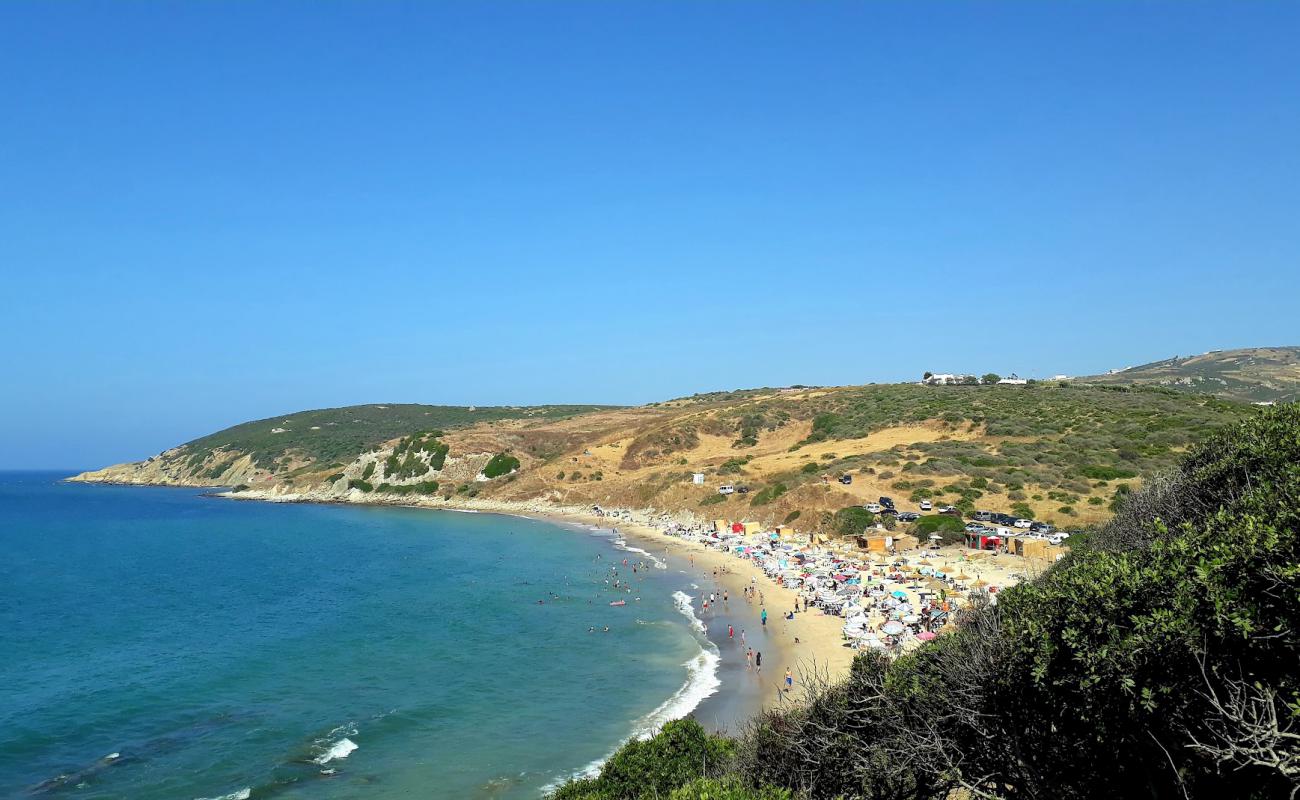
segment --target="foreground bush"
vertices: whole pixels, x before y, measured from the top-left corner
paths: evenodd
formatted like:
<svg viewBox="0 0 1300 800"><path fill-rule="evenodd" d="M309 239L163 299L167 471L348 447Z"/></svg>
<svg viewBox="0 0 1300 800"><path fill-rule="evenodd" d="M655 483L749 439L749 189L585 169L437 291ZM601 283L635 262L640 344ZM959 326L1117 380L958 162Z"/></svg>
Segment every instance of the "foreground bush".
<svg viewBox="0 0 1300 800"><path fill-rule="evenodd" d="M858 657L846 682L814 692L804 708L757 719L739 749L733 771L754 785L777 783L807 797L944 798L954 792L967 797L1230 797L1300 797L1300 477L1300 409L1283 406L1201 445L1173 472L1126 500L1120 514L1085 547L1040 577L965 611L957 631L891 663L876 655Z"/></svg>
<svg viewBox="0 0 1300 800"><path fill-rule="evenodd" d="M637 798L661 798L699 778L720 774L734 747L734 743L725 737L710 735L693 719L687 718L667 723L659 733L650 739L630 741L615 753L603 766L598 777L570 782L551 795L554 800L633 800ZM732 795L718 795L728 799Z"/></svg>

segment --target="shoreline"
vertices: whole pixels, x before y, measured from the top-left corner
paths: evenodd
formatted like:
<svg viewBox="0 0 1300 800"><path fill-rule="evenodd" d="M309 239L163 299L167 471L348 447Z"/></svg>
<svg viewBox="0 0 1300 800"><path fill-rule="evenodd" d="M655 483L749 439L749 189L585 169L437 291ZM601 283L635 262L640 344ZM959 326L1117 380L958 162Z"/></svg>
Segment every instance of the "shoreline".
<svg viewBox="0 0 1300 800"><path fill-rule="evenodd" d="M208 496L242 501L406 508L426 510L502 514L536 519L563 526L608 530L667 564L667 568L684 574L698 589L690 589L694 617L707 626L706 636L719 654L718 688L686 713L711 730L735 734L762 712L798 704L805 683L833 681L846 675L855 652L845 646L841 635L842 619L815 610L797 613L793 621L785 620L785 613L793 608L797 591L780 586L747 560L665 533L662 527L679 524L698 525L705 523L690 512L667 512L656 509L627 509L617 516L598 516L589 508L553 504L542 500L521 501L466 498L451 500L435 497L388 496L380 498L357 494L357 499L324 491L290 492L255 489L234 493L229 487L78 480L74 482L129 486L154 486L206 490ZM765 656L762 674L747 667L739 642L744 630L748 646ZM766 628L760 623L758 598L747 602L742 591L751 585L762 594L768 614ZM701 597L710 591L731 597L724 605L702 612ZM787 668L792 672L795 687L788 693L780 690ZM735 639L727 638L727 624L733 625Z"/></svg>

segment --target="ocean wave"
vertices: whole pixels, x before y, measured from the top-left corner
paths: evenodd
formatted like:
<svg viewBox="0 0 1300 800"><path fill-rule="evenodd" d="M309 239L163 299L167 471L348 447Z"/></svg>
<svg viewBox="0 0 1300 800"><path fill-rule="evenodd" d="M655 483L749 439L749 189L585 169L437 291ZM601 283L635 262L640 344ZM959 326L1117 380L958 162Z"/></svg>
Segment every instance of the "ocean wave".
<svg viewBox="0 0 1300 800"><path fill-rule="evenodd" d="M628 552L640 554L644 556L651 561L656 568L661 569L667 569L667 564L644 549L632 546L627 543L626 539L620 537L614 541L614 546L618 549Z"/></svg>
<svg viewBox="0 0 1300 800"><path fill-rule="evenodd" d="M336 727L325 736L315 740L314 747L319 753L311 760L318 765L323 765L335 760L345 759L359 747L350 737L358 735L355 722L350 722Z"/></svg>
<svg viewBox="0 0 1300 800"><path fill-rule="evenodd" d="M672 596L678 611L687 617L693 630L702 636L707 635L707 629L705 625L696 615L692 603L693 598L680 590L674 592Z"/></svg>
<svg viewBox="0 0 1300 800"><path fill-rule="evenodd" d="M196 800L249 800L251 793L251 787L246 787L237 791L213 798L199 798Z"/></svg>
<svg viewBox="0 0 1300 800"><path fill-rule="evenodd" d="M717 674L720 663L719 649L704 636L705 626L694 614L690 596L678 590L673 596L679 611L689 619L692 627L703 639L699 652L682 665L687 669L687 679L676 692L653 710L636 721L630 736L605 755L567 776L560 778L543 788L543 794L553 791L568 781L596 777L603 765L627 740L652 738L666 723L685 716L698 707L701 702L718 691L722 683Z"/></svg>
<svg viewBox="0 0 1300 800"><path fill-rule="evenodd" d="M345 737L334 743L323 753L313 759L315 763L323 765L333 760L346 758L359 747L349 738Z"/></svg>

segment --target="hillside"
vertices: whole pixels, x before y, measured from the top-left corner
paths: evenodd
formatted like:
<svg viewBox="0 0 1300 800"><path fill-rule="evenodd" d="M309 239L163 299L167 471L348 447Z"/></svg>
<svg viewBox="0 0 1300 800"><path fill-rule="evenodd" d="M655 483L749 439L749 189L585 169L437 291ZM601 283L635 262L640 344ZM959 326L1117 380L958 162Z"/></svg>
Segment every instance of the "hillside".
<svg viewBox="0 0 1300 800"><path fill-rule="evenodd" d="M473 498L552 504L651 508L825 530L834 511L889 495L906 511L923 501L1018 514L1072 527L1105 521L1116 497L1140 486L1143 476L1171 466L1191 442L1256 412L1250 405L1156 388L1066 385L930 387L909 384L751 390L706 394L633 408L566 407L469 409L426 406L365 406L295 414L241 425L175 448L146 461L83 474L78 480L191 485L241 485L268 493L312 499L454 503ZM723 497L716 490L723 482L745 487L749 491ZM703 484L692 483L693 472L705 475Z"/></svg>
<svg viewBox="0 0 1300 800"><path fill-rule="evenodd" d="M923 800L1043 798L1300 798L1300 631L1300 406L1272 408L1199 443L1157 482L1130 496L1110 522L1043 573L994 595L978 592L938 637L901 656L862 649L844 678L831 682L806 665L800 667L801 696L763 713L731 736L710 734L694 719L677 720L649 740L633 740L612 755L596 774L570 781L550 795L551 800L726 798L730 800Z"/></svg>
<svg viewBox="0 0 1300 800"><path fill-rule="evenodd" d="M1155 385L1195 394L1210 394L1245 402L1290 402L1300 399L1300 347L1276 347L1215 351L1188 357L1175 357L1125 369L1111 374L1086 377L1077 380L1106 385Z"/></svg>

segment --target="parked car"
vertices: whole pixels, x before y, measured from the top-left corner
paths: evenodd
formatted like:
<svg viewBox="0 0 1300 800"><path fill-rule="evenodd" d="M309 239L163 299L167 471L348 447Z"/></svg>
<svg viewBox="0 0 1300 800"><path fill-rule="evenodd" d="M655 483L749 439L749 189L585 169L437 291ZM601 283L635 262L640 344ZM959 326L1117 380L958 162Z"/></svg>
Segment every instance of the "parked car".
<svg viewBox="0 0 1300 800"><path fill-rule="evenodd" d="M1055 530L1053 525L1043 522L1033 522L1030 526L1030 530L1035 533L1044 534L1050 534Z"/></svg>
<svg viewBox="0 0 1300 800"><path fill-rule="evenodd" d="M921 515L916 512L901 512L897 514L897 519L902 522L913 522L919 519Z"/></svg>
<svg viewBox="0 0 1300 800"><path fill-rule="evenodd" d="M738 486L734 488L737 494L747 494L751 489L747 486Z"/></svg>
<svg viewBox="0 0 1300 800"><path fill-rule="evenodd" d="M995 513L993 516L993 521L999 525L1010 526L1014 526L1018 518L1013 515L1002 513Z"/></svg>
<svg viewBox="0 0 1300 800"><path fill-rule="evenodd" d="M879 499L879 504L887 508L893 508L895 505L894 501L890 498L882 495Z"/></svg>
<svg viewBox="0 0 1300 800"><path fill-rule="evenodd" d="M922 500L919 505L920 511L931 511L933 507L931 501L927 500Z"/></svg>
<svg viewBox="0 0 1300 800"><path fill-rule="evenodd" d="M961 514L960 510L953 506L949 505L939 509L938 513L942 515L947 515L961 517Z"/></svg>
<svg viewBox="0 0 1300 800"><path fill-rule="evenodd" d="M735 493L735 486L727 484L729 485L723 485L718 487L718 493L722 495L729 495Z"/></svg>
<svg viewBox="0 0 1300 800"><path fill-rule="evenodd" d="M993 512L982 510L977 510L973 516L973 519L984 522L989 522L993 520Z"/></svg>
<svg viewBox="0 0 1300 800"><path fill-rule="evenodd" d="M974 522L964 525L964 530L967 532L975 533L987 530L987 529L982 523Z"/></svg>
<svg viewBox="0 0 1300 800"><path fill-rule="evenodd" d="M1014 527L1022 529L1029 529L1032 527L1033 521L1029 519L1019 518L1013 522Z"/></svg>
<svg viewBox="0 0 1300 800"><path fill-rule="evenodd" d="M841 484L848 485L852 484L852 475L848 474L844 474L838 479Z"/></svg>
<svg viewBox="0 0 1300 800"><path fill-rule="evenodd" d="M878 514L883 510L883 506L878 503L869 503L865 505L865 509L872 513Z"/></svg>
<svg viewBox="0 0 1300 800"><path fill-rule="evenodd" d="M887 515L898 516L899 512L895 508L891 507L884 507L881 512L879 512L882 516Z"/></svg>

